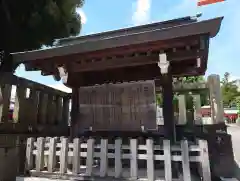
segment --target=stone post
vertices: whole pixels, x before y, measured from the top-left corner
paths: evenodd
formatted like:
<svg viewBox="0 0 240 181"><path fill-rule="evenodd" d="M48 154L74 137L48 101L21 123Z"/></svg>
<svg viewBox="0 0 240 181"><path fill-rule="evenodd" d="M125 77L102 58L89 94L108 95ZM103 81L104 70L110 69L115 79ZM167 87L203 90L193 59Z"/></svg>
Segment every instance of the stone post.
<svg viewBox="0 0 240 181"><path fill-rule="evenodd" d="M178 98L179 115L178 124L182 125L186 124L187 120L186 108L186 104L185 95L179 95Z"/></svg>
<svg viewBox="0 0 240 181"><path fill-rule="evenodd" d="M219 123L224 122L223 115L224 117L224 113L222 100L221 96L220 81L220 76L218 75L213 74L208 77L208 83L210 99L211 113L212 124L216 124Z"/></svg>
<svg viewBox="0 0 240 181"><path fill-rule="evenodd" d="M199 94L195 94L197 95L192 95L194 102L194 116L195 124L200 125L198 124L202 124L202 120L200 119L202 119L201 112L201 98Z"/></svg>

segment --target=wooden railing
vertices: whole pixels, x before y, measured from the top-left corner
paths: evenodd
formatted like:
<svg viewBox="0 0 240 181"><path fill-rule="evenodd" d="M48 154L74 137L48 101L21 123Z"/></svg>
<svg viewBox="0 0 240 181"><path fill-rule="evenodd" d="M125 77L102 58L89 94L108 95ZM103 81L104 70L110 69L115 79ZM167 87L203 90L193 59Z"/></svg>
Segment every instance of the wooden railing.
<svg viewBox="0 0 240 181"><path fill-rule="evenodd" d="M71 178L85 179L88 178L109 179L120 178L121 180L126 179L131 179L135 180L144 178L151 181L164 177L166 181L173 181L172 170L172 161L181 163L182 167L182 176L184 181L190 181L192 175L190 169L190 163L197 163L202 171L201 175L204 181L208 181L211 180L208 154L208 148L207 141L199 140L197 144L190 144L187 140L183 140L175 145L170 145L170 140L165 140L157 142L150 138L146 139L143 143L138 144L138 139L129 139L127 144L122 144L123 140L119 137L114 140L102 139L96 139L90 138L86 140L75 138L73 142L69 142L68 138L47 138L39 137L35 142L35 138L28 138L27 142L26 161L26 170L29 171L32 176L70 179ZM156 169L156 165L160 165L159 161L164 162L164 173L162 169ZM146 160L146 167L144 168L138 166L140 160ZM130 163L126 164L125 160L129 160ZM113 164L109 164L112 158Z"/></svg>
<svg viewBox="0 0 240 181"><path fill-rule="evenodd" d="M11 74L1 74L0 83L0 132L9 134L14 133L43 133L48 135L48 133L55 135L54 133L59 132L59 134L67 131L68 127L69 115L70 110L69 106L70 98L70 94L66 93L32 81L22 78L16 76ZM11 114L10 105L14 107L13 112Z"/></svg>

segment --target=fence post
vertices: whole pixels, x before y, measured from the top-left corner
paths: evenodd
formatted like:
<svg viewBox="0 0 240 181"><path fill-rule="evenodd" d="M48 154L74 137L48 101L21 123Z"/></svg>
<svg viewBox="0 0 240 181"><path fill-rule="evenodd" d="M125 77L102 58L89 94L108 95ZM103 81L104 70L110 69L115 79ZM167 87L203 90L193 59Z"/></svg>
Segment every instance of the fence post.
<svg viewBox="0 0 240 181"><path fill-rule="evenodd" d="M49 172L53 172L55 168L56 162L56 147L57 141L56 143L56 138L50 138L49 145L49 150L48 165L48 170Z"/></svg>
<svg viewBox="0 0 240 181"><path fill-rule="evenodd" d="M200 158L201 158L200 162L202 169L203 177L203 181L211 181L211 177L210 164L209 159L208 144L206 140L199 140L198 143L199 143L200 151Z"/></svg>
<svg viewBox="0 0 240 181"><path fill-rule="evenodd" d="M33 138L28 138L27 141L26 156L26 170L28 171L32 169L33 167L33 153L34 143L35 139Z"/></svg>
<svg viewBox="0 0 240 181"><path fill-rule="evenodd" d="M62 138L61 141L61 146L60 161L60 174L62 174L66 173L67 169L68 153L68 138Z"/></svg>
<svg viewBox="0 0 240 181"><path fill-rule="evenodd" d="M165 180L168 181L172 181L172 168L171 163L172 163L171 159L171 155L170 140L163 140L164 157L164 162L165 176Z"/></svg>
<svg viewBox="0 0 240 181"><path fill-rule="evenodd" d="M29 119L30 120L32 121L28 123L30 124L37 125L38 119L38 112L39 96L40 92L35 89L31 89L30 94L29 100L31 101L31 105L32 109L30 115L31 115Z"/></svg>
<svg viewBox="0 0 240 181"><path fill-rule="evenodd" d="M106 139L101 139L101 145L100 160L100 177L105 177L107 175L108 165L108 156L107 158L108 150L108 140Z"/></svg>
<svg viewBox="0 0 240 181"><path fill-rule="evenodd" d="M130 171L131 175L131 179L136 180L137 180L138 176L138 159L137 161L138 157L137 159L138 154L137 139L131 139L130 142L131 156L131 160L129 161L131 161L130 165L131 167Z"/></svg>
<svg viewBox="0 0 240 181"><path fill-rule="evenodd" d="M154 165L154 154L153 141L152 139L148 139L146 140L147 152L147 177L149 181L153 181L155 180Z"/></svg>
<svg viewBox="0 0 240 181"><path fill-rule="evenodd" d="M73 141L73 172L74 174L78 174L79 173L80 165L80 140L79 138L75 138Z"/></svg>
<svg viewBox="0 0 240 181"><path fill-rule="evenodd" d="M8 122L9 108L11 96L11 92L12 86L8 84L2 85L0 83L0 123L3 122Z"/></svg>
<svg viewBox="0 0 240 181"><path fill-rule="evenodd" d="M183 176L183 180L186 181L191 181L190 167L189 152L188 145L188 141L186 140L181 140L181 152L182 160Z"/></svg>
<svg viewBox="0 0 240 181"><path fill-rule="evenodd" d="M25 122L27 117L26 115L28 114L27 111L25 111L27 108L28 107L26 99L26 89L25 87L17 86L16 89L16 94L14 106L13 118L14 122L23 123L27 123Z"/></svg>
<svg viewBox="0 0 240 181"><path fill-rule="evenodd" d="M46 121L47 115L46 117L47 111L48 96L49 95L43 92L40 92L40 96L39 100L40 98L39 105L39 116L38 120L39 118L39 123L44 125L45 124L47 120Z"/></svg>
<svg viewBox="0 0 240 181"><path fill-rule="evenodd" d="M45 139L43 137L39 137L38 139L37 137L37 148L36 163L36 171L39 172L41 171L44 166L44 151Z"/></svg>
<svg viewBox="0 0 240 181"><path fill-rule="evenodd" d="M87 164L86 174L87 176L91 176L92 174L93 164L94 148L94 140L95 139L91 138L87 140L87 159L86 163L87 161L86 166Z"/></svg>
<svg viewBox="0 0 240 181"><path fill-rule="evenodd" d="M121 153L122 149L121 151L122 145L122 140L121 138L117 138L115 141L115 178L119 178L121 176L122 172L122 155Z"/></svg>
<svg viewBox="0 0 240 181"><path fill-rule="evenodd" d="M53 125L55 123L57 111L56 113L56 96L52 94L50 94L48 95L47 110L47 115L46 113L47 122L48 124Z"/></svg>

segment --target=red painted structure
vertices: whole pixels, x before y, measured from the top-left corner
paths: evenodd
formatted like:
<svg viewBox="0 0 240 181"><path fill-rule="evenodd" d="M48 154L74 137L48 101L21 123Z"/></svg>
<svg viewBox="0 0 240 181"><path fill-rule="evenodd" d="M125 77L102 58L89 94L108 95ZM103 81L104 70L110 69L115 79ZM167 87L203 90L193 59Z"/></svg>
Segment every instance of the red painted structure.
<svg viewBox="0 0 240 181"><path fill-rule="evenodd" d="M238 116L238 110L235 108L224 108L224 117L228 120L232 122L235 122ZM211 115L211 111L210 106L203 106L201 109L201 113L203 117L210 117Z"/></svg>

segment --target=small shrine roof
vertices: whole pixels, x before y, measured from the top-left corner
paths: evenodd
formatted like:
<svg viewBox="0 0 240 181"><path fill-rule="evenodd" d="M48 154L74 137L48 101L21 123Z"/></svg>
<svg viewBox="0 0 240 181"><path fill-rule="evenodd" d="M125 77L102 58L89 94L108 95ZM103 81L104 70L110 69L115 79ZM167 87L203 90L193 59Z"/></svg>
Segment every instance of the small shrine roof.
<svg viewBox="0 0 240 181"><path fill-rule="evenodd" d="M198 21L189 19L189 20L180 19L163 22L156 23L140 26L107 32L79 37L67 39L59 40L59 46L54 47L49 49L44 49L31 51L12 53L13 58L14 62L23 63L30 61L39 60L46 61L51 58L76 54L90 53L92 52L126 46L141 44L146 44L152 42L161 41L178 38L204 34L209 34L211 38L215 36L218 32L220 28L221 22L223 18L221 16L220 18L210 19L211 20ZM66 56L66 61L70 61Z"/></svg>
<svg viewBox="0 0 240 181"><path fill-rule="evenodd" d="M210 39L217 35L220 28L223 17L199 21L195 18L189 17L186 17L177 19L128 28L84 36L67 38L58 40L58 44L54 48L24 52L12 53L11 56L14 66L24 63L27 71L41 71L43 75L52 75L59 81L59 74L58 67L64 67L69 76L67 85L73 86L78 84L78 86L101 84L108 82L131 81L158 79L161 77L160 70L158 66L159 58L159 53L166 53L167 59L170 63L171 71L172 76L185 76L204 75L207 68L207 64L209 48L209 43Z"/></svg>

